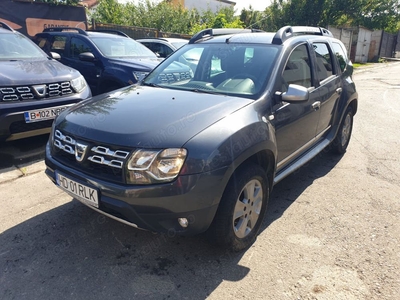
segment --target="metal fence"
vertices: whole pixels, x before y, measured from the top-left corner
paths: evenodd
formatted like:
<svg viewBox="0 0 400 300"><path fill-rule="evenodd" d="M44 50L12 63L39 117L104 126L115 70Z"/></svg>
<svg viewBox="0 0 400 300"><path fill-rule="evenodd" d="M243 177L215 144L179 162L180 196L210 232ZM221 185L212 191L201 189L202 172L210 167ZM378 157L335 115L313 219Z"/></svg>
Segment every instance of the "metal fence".
<svg viewBox="0 0 400 300"><path fill-rule="evenodd" d="M328 28L336 38L340 39L346 46L349 56L353 62L358 62L377 61L381 58L391 58L400 56L400 47L399 42L400 32L396 35L390 34L380 30L372 31L362 27L344 28L337 28L330 26Z"/></svg>
<svg viewBox="0 0 400 300"><path fill-rule="evenodd" d="M190 39L191 35L184 34L170 33L162 32L157 29L153 28L140 27L134 26L125 26L113 24L98 23L93 20L89 29L103 30L116 30L121 31L125 33L129 36L134 39L147 38L158 38L162 37L175 38L179 38Z"/></svg>

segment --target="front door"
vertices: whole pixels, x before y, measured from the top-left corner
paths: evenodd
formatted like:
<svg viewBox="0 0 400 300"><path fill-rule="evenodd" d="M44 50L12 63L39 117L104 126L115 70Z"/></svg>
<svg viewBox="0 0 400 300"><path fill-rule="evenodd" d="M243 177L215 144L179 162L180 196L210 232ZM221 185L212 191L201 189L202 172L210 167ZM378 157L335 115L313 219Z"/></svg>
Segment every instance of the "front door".
<svg viewBox="0 0 400 300"><path fill-rule="evenodd" d="M285 92L289 84L294 84L306 87L309 91L309 97L308 101L299 103L288 103L282 102L277 105L274 112L272 121L275 126L278 151L278 169L285 166L288 161L295 157L308 147L311 146L315 139L316 130L319 118L319 107L317 106L320 96L320 91L313 86L312 75L310 61L310 56L307 44L302 44L294 49L290 55L282 74L282 90L277 92Z"/></svg>
<svg viewBox="0 0 400 300"><path fill-rule="evenodd" d="M62 64L63 63L79 71L83 75L91 89L94 95L98 90L98 86L101 75L102 70L101 66L97 66L101 61L97 60L93 62L83 61L79 59L79 54L86 52L90 52L96 55L96 51L85 41L77 37L72 37L69 44L69 48L65 56L62 60Z"/></svg>

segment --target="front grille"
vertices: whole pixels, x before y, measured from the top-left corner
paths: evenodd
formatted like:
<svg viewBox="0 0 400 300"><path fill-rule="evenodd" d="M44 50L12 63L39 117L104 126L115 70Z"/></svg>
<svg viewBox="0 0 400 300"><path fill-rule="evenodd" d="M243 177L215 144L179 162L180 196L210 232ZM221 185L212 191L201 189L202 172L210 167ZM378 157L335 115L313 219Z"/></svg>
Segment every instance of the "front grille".
<svg viewBox="0 0 400 300"><path fill-rule="evenodd" d="M53 121L53 119L49 120L47 120L39 122L26 123L25 121L20 121L14 122L10 125L9 130L11 134L15 134L35 130L47 128L51 128Z"/></svg>
<svg viewBox="0 0 400 300"><path fill-rule="evenodd" d="M53 157L58 161L74 169L75 169L99 179L121 183L125 183L125 179L123 166L128 158L130 153L129 149L124 149L111 145L101 145L69 135L63 134L60 130L56 130L54 136L52 148L53 150Z"/></svg>
<svg viewBox="0 0 400 300"><path fill-rule="evenodd" d="M34 100L50 98L63 96L75 93L71 86L70 82L60 82L44 84L36 85L17 86L5 87L0 87L0 100L4 102L21 101L30 100Z"/></svg>

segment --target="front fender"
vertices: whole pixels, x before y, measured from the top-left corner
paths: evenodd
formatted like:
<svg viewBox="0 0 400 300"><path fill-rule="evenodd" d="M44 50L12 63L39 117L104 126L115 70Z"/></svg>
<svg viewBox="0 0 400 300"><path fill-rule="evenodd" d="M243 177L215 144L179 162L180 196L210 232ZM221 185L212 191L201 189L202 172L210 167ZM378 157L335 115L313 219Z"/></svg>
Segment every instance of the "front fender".
<svg viewBox="0 0 400 300"><path fill-rule="evenodd" d="M207 128L188 141L183 147L188 150L188 157L181 174L185 175L209 172L216 170L224 170L222 177L215 180L220 180L221 192L221 196L224 189L230 178L237 168L247 160L252 159L261 161L268 168L268 172L273 177L277 152L275 133L273 126L255 111L250 105L230 115ZM265 164L265 160L273 161ZM268 159L261 158L264 154Z"/></svg>

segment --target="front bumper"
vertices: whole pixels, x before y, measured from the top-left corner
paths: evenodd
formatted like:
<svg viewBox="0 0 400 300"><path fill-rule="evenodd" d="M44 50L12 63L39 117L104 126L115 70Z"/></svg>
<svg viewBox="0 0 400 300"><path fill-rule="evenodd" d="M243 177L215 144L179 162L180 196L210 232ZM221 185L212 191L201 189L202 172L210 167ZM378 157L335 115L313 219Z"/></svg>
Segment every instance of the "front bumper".
<svg viewBox="0 0 400 300"><path fill-rule="evenodd" d="M51 157L49 144L46 148L46 175L56 184L55 172L59 172L73 180L98 190L99 208L90 207L106 215L131 226L155 232L162 232L170 234L193 235L206 231L213 219L223 192L221 182L226 168L207 173L179 176L174 182L147 186L136 186L111 183L87 175L61 164ZM190 224L185 228L179 225L178 218L186 218Z"/></svg>
<svg viewBox="0 0 400 300"><path fill-rule="evenodd" d="M24 112L55 107L72 105L91 97L91 93L88 87L82 93L69 97L65 97L32 101L25 101L5 103L0 103L0 140L7 140L7 141L19 139L37 135L49 133L50 132L53 119L36 122L28 123L25 122Z"/></svg>

